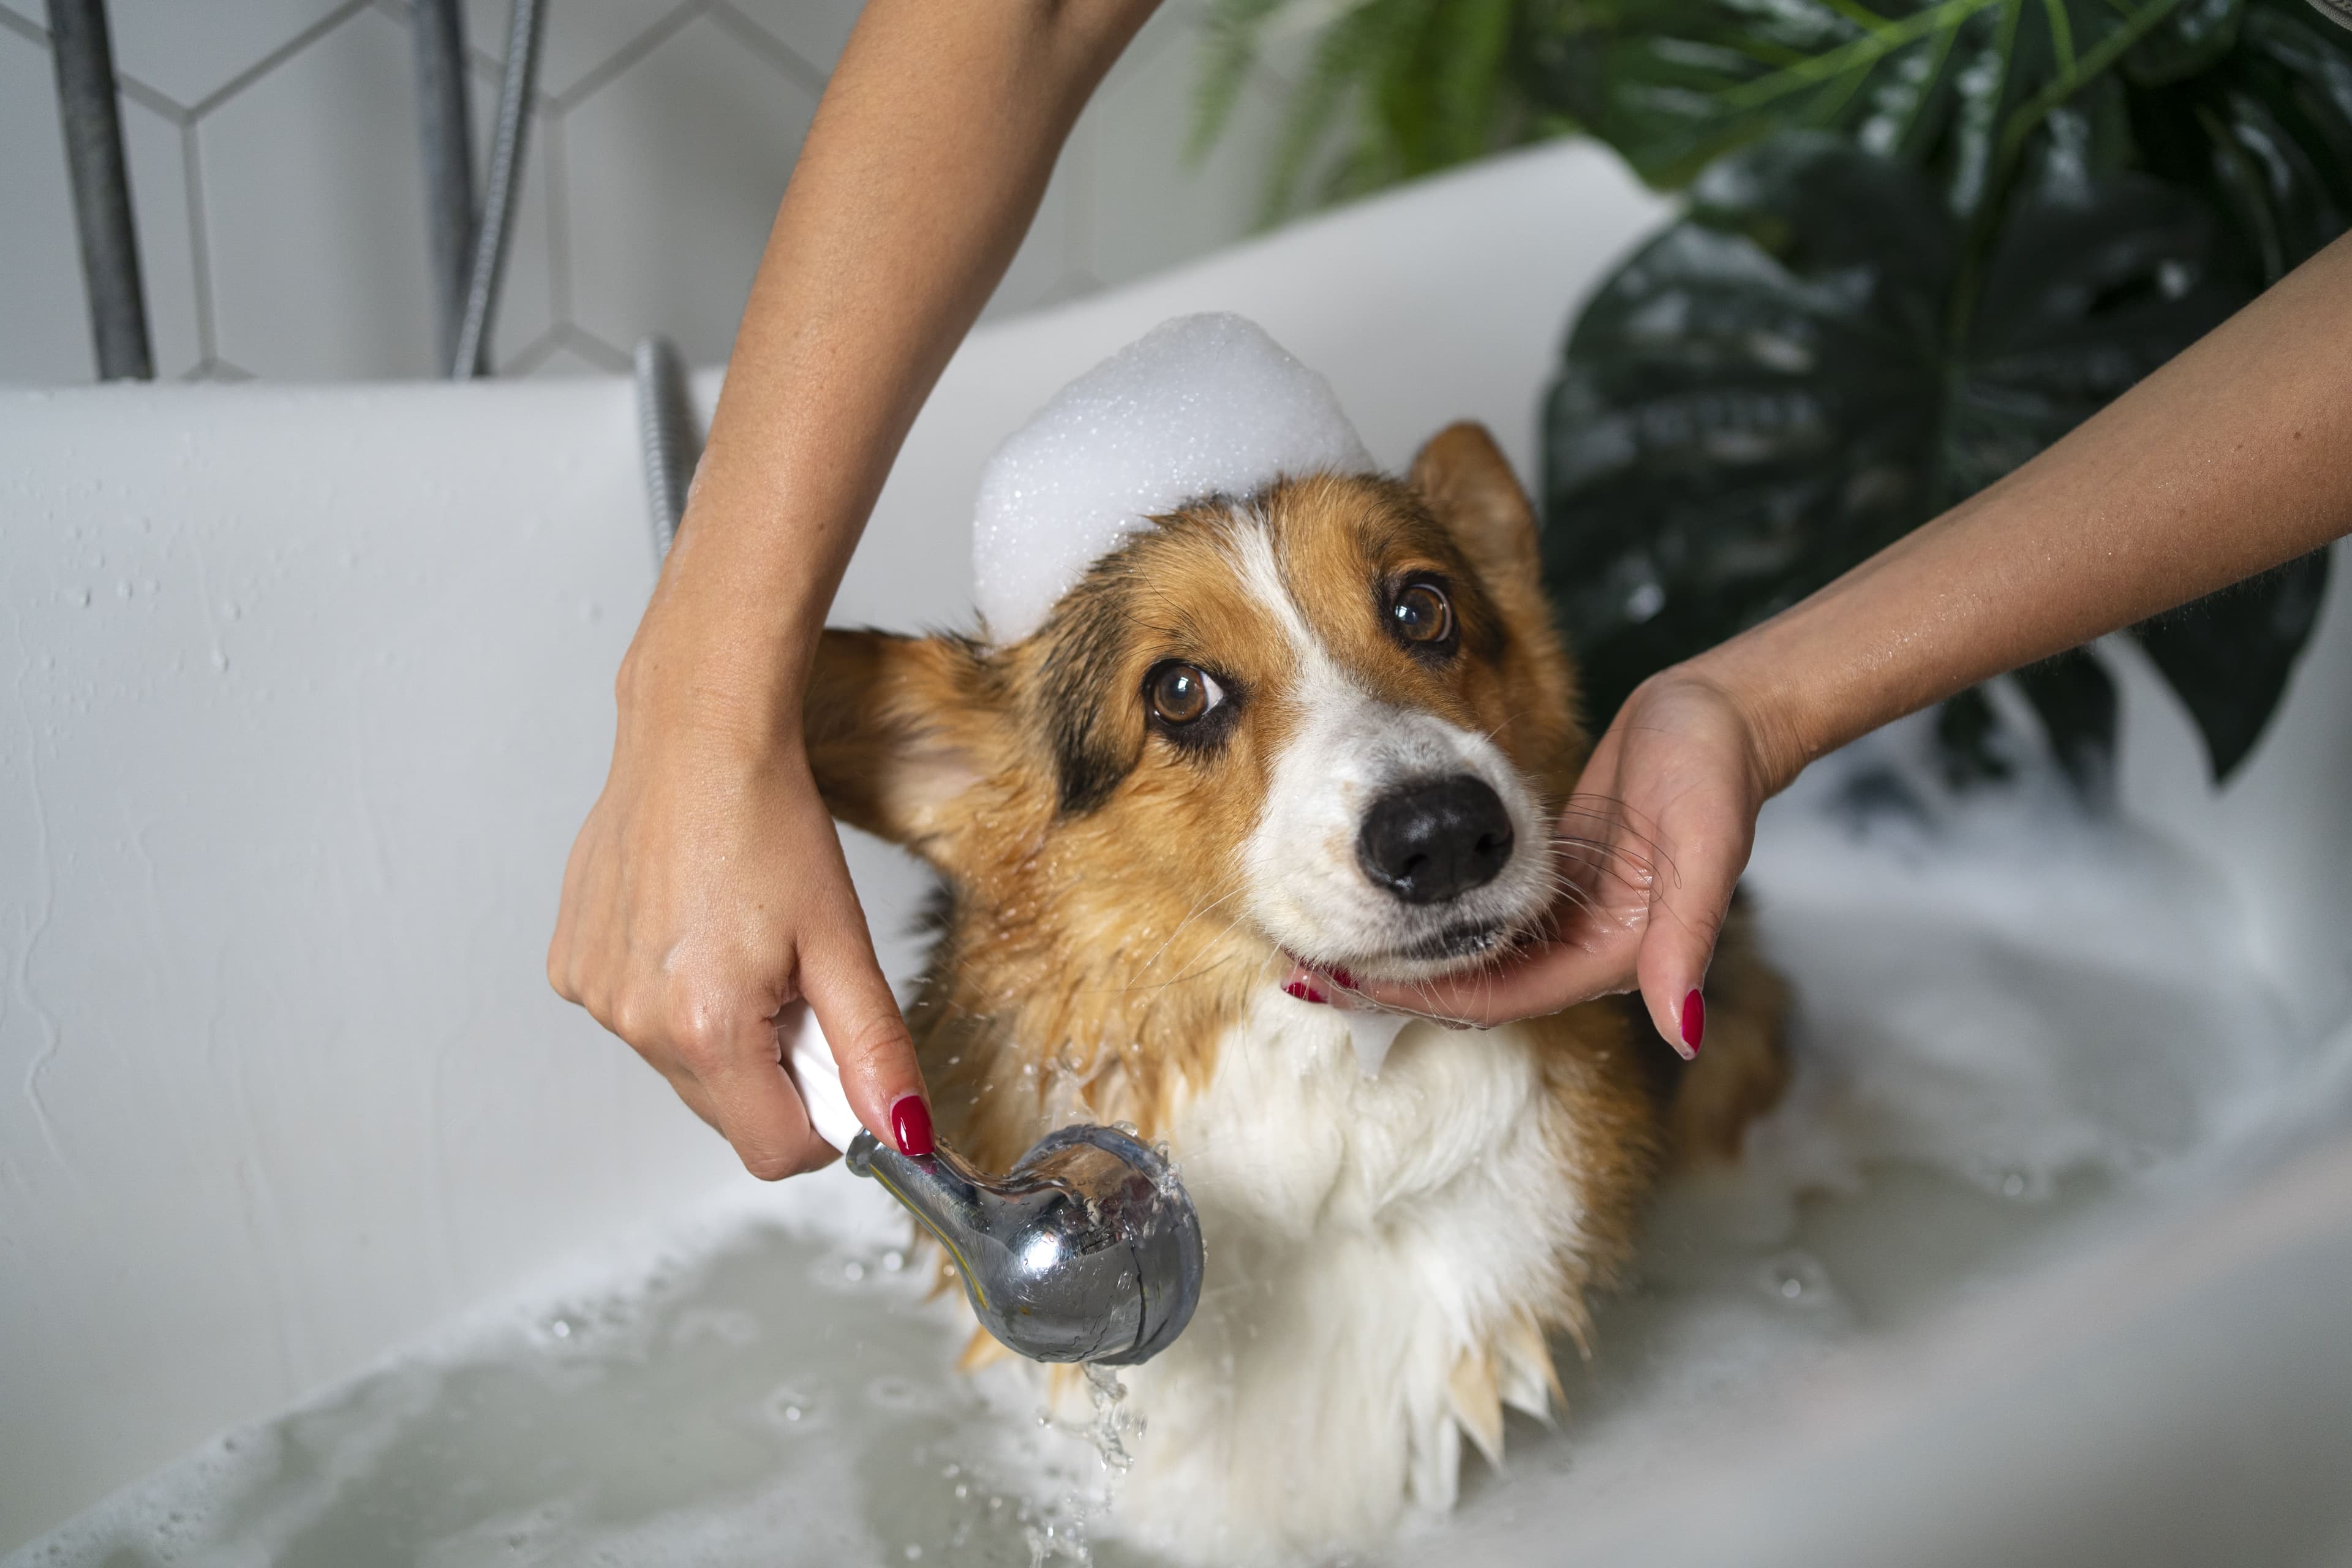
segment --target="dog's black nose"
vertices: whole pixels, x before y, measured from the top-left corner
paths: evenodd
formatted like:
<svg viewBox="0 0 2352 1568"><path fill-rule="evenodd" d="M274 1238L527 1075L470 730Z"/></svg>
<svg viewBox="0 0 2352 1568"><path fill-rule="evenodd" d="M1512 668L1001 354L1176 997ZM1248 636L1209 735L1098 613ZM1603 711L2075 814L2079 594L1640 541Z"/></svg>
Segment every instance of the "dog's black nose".
<svg viewBox="0 0 2352 1568"><path fill-rule="evenodd" d="M1367 877L1407 903L1434 903L1490 882L1509 860L1514 842L1514 829L1500 797L1486 782L1465 773L1407 785L1379 799L1364 817L1356 856Z"/></svg>

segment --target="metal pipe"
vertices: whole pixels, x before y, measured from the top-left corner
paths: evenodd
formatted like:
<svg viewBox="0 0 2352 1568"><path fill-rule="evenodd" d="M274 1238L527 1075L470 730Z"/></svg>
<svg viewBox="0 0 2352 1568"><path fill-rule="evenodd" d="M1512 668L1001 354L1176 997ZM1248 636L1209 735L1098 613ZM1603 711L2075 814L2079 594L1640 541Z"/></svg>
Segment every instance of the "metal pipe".
<svg viewBox="0 0 2352 1568"><path fill-rule="evenodd" d="M666 557L675 539L701 447L691 405L686 374L676 346L666 338L651 335L639 342L635 352L635 384L649 511L656 545L656 562Z"/></svg>
<svg viewBox="0 0 2352 1568"><path fill-rule="evenodd" d="M518 198L544 16L541 0L512 0L507 50L480 221L477 228L464 316L453 358L453 374L462 377L487 374L489 341Z"/></svg>
<svg viewBox="0 0 2352 1568"><path fill-rule="evenodd" d="M124 153L105 0L47 0L51 49L100 379L153 379L153 366Z"/></svg>
<svg viewBox="0 0 2352 1568"><path fill-rule="evenodd" d="M472 171L472 137L466 69L463 9L459 0L415 0L414 34L420 121L427 188L429 235L437 313L439 362L444 374L454 374L467 307L476 227Z"/></svg>

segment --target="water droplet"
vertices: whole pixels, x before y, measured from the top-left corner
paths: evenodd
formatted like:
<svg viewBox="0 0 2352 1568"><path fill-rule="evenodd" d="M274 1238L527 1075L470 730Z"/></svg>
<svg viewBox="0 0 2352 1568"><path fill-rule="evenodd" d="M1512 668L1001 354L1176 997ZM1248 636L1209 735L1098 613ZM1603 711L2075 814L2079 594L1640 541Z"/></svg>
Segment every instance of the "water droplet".
<svg viewBox="0 0 2352 1568"><path fill-rule="evenodd" d="M959 1482L954 1489L954 1496L960 1500L968 1499L970 1492L970 1486L966 1483Z"/></svg>
<svg viewBox="0 0 2352 1568"><path fill-rule="evenodd" d="M782 1411L784 1418L788 1422L799 1422L803 1417L803 1413L802 1407L797 1405L787 1405Z"/></svg>
<svg viewBox="0 0 2352 1568"><path fill-rule="evenodd" d="M557 1318L551 1323L549 1332L557 1339L568 1339L572 1331L571 1323L566 1319Z"/></svg>
<svg viewBox="0 0 2352 1568"><path fill-rule="evenodd" d="M920 1545L910 1543L904 1548L904 1554L907 1560L911 1561L919 1560L923 1554L923 1550Z"/></svg>
<svg viewBox="0 0 2352 1568"><path fill-rule="evenodd" d="M852 1282L862 1281L866 1275L866 1268L863 1263L856 1259L851 1259L845 1264L843 1272L845 1279Z"/></svg>
<svg viewBox="0 0 2352 1568"><path fill-rule="evenodd" d="M882 1262L884 1268L889 1272L898 1272L904 1268L906 1260L903 1253L896 1249L884 1252Z"/></svg>
<svg viewBox="0 0 2352 1568"><path fill-rule="evenodd" d="M2002 1177L2000 1188L2002 1194L2012 1199L2024 1197L2029 1189L2029 1182L2023 1173L2012 1171Z"/></svg>
<svg viewBox="0 0 2352 1568"><path fill-rule="evenodd" d="M1808 1310L1831 1305L1834 1292L1824 1268L1808 1253L1792 1249L1765 1261L1758 1279L1764 1291L1783 1302Z"/></svg>

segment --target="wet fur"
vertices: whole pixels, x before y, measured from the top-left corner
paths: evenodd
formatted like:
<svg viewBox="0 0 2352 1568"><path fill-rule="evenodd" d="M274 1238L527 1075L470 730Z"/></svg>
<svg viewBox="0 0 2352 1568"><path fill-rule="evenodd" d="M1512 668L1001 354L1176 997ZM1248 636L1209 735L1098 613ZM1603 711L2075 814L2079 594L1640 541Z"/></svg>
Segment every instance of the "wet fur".
<svg viewBox="0 0 2352 1568"><path fill-rule="evenodd" d="M1320 475L1186 508L1099 562L1034 637L1015 644L828 631L810 692L806 734L821 789L842 819L909 847L943 875L938 945L909 1014L943 1136L987 1167L1004 1169L1043 1132L1072 1118L1127 1121L1171 1143L1204 1218L1211 1291L1186 1341L1127 1380L1150 1423L1121 1511L1164 1549L1203 1562L1265 1560L1379 1539L1410 1509L1450 1506L1461 1436L1498 1456L1505 1404L1547 1415L1557 1395L1549 1336L1586 1340L1585 1297L1612 1282L1632 1250L1644 1198L1668 1158L1730 1156L1747 1121L1780 1092L1780 983L1738 939L1727 942L1711 982L1708 1051L1685 1070L1613 1001L1481 1034L1408 1026L1378 1079L1360 1078L1341 1016L1276 990L1290 963L1250 871L1283 757L1315 725L1298 627L1365 705L1493 749L1548 823L1586 755L1571 666L1541 593L1533 512L1486 432L1459 425L1433 438L1404 481ZM1444 580L1462 626L1459 653L1439 665L1392 641L1381 622L1383 585L1415 573ZM1164 658L1199 660L1229 691L1221 728L1180 741L1147 721L1144 677ZM1380 955L1306 952L1305 957L1383 972ZM1399 957L1384 973L1429 973Z"/></svg>

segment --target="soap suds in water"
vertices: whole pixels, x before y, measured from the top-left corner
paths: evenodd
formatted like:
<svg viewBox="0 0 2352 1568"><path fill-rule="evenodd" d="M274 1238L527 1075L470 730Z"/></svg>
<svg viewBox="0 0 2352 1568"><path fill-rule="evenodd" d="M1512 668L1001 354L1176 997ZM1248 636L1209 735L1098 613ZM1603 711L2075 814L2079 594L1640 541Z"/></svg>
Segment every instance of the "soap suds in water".
<svg viewBox="0 0 2352 1568"><path fill-rule="evenodd" d="M989 637L1004 643L1028 637L1090 564L1159 516L1209 495L1247 496L1283 477L1322 471L1365 472L1375 467L1326 378L1295 359L1254 322L1237 315L1214 312L1170 320L1070 384L996 449L981 479L974 527L974 595Z"/></svg>
<svg viewBox="0 0 2352 1568"><path fill-rule="evenodd" d="M1842 1351L1923 1324L2112 1232L2125 1196L2195 1184L2313 1116L2337 1127L2352 1115L2352 1033L2337 1060L2288 1026L2245 942L2245 910L2209 869L2129 824L2084 822L2053 777L1965 799L1937 797L1917 721L1820 766L1767 811L1751 874L1764 943L1797 989L1797 1077L1737 1168L1663 1194L1632 1290L1601 1301L1591 1363L1559 1347L1571 1405L1559 1431L1515 1430L1507 1481L1471 1475L1455 1521L1366 1563L1561 1562L1596 1511L1681 1507L1695 1453L1730 1469L1781 1440L1799 1395ZM761 1191L651 1257L614 1255L588 1279L387 1365L288 1415L223 1437L10 1561L11 1568L98 1568L125 1552L184 1563L275 1561L369 1541L433 1563L688 1562L752 1565L923 1560L969 1565L1150 1562L1102 1531L1100 1502L1139 1440L1103 1379L1090 1424L1039 1423L1037 1385L1010 1363L969 1379L950 1370L968 1326L952 1300L921 1300L929 1268L905 1267L906 1221L878 1192L835 1171ZM1917 811L1873 810L1856 803L1890 798L1888 769L1907 773Z"/></svg>

